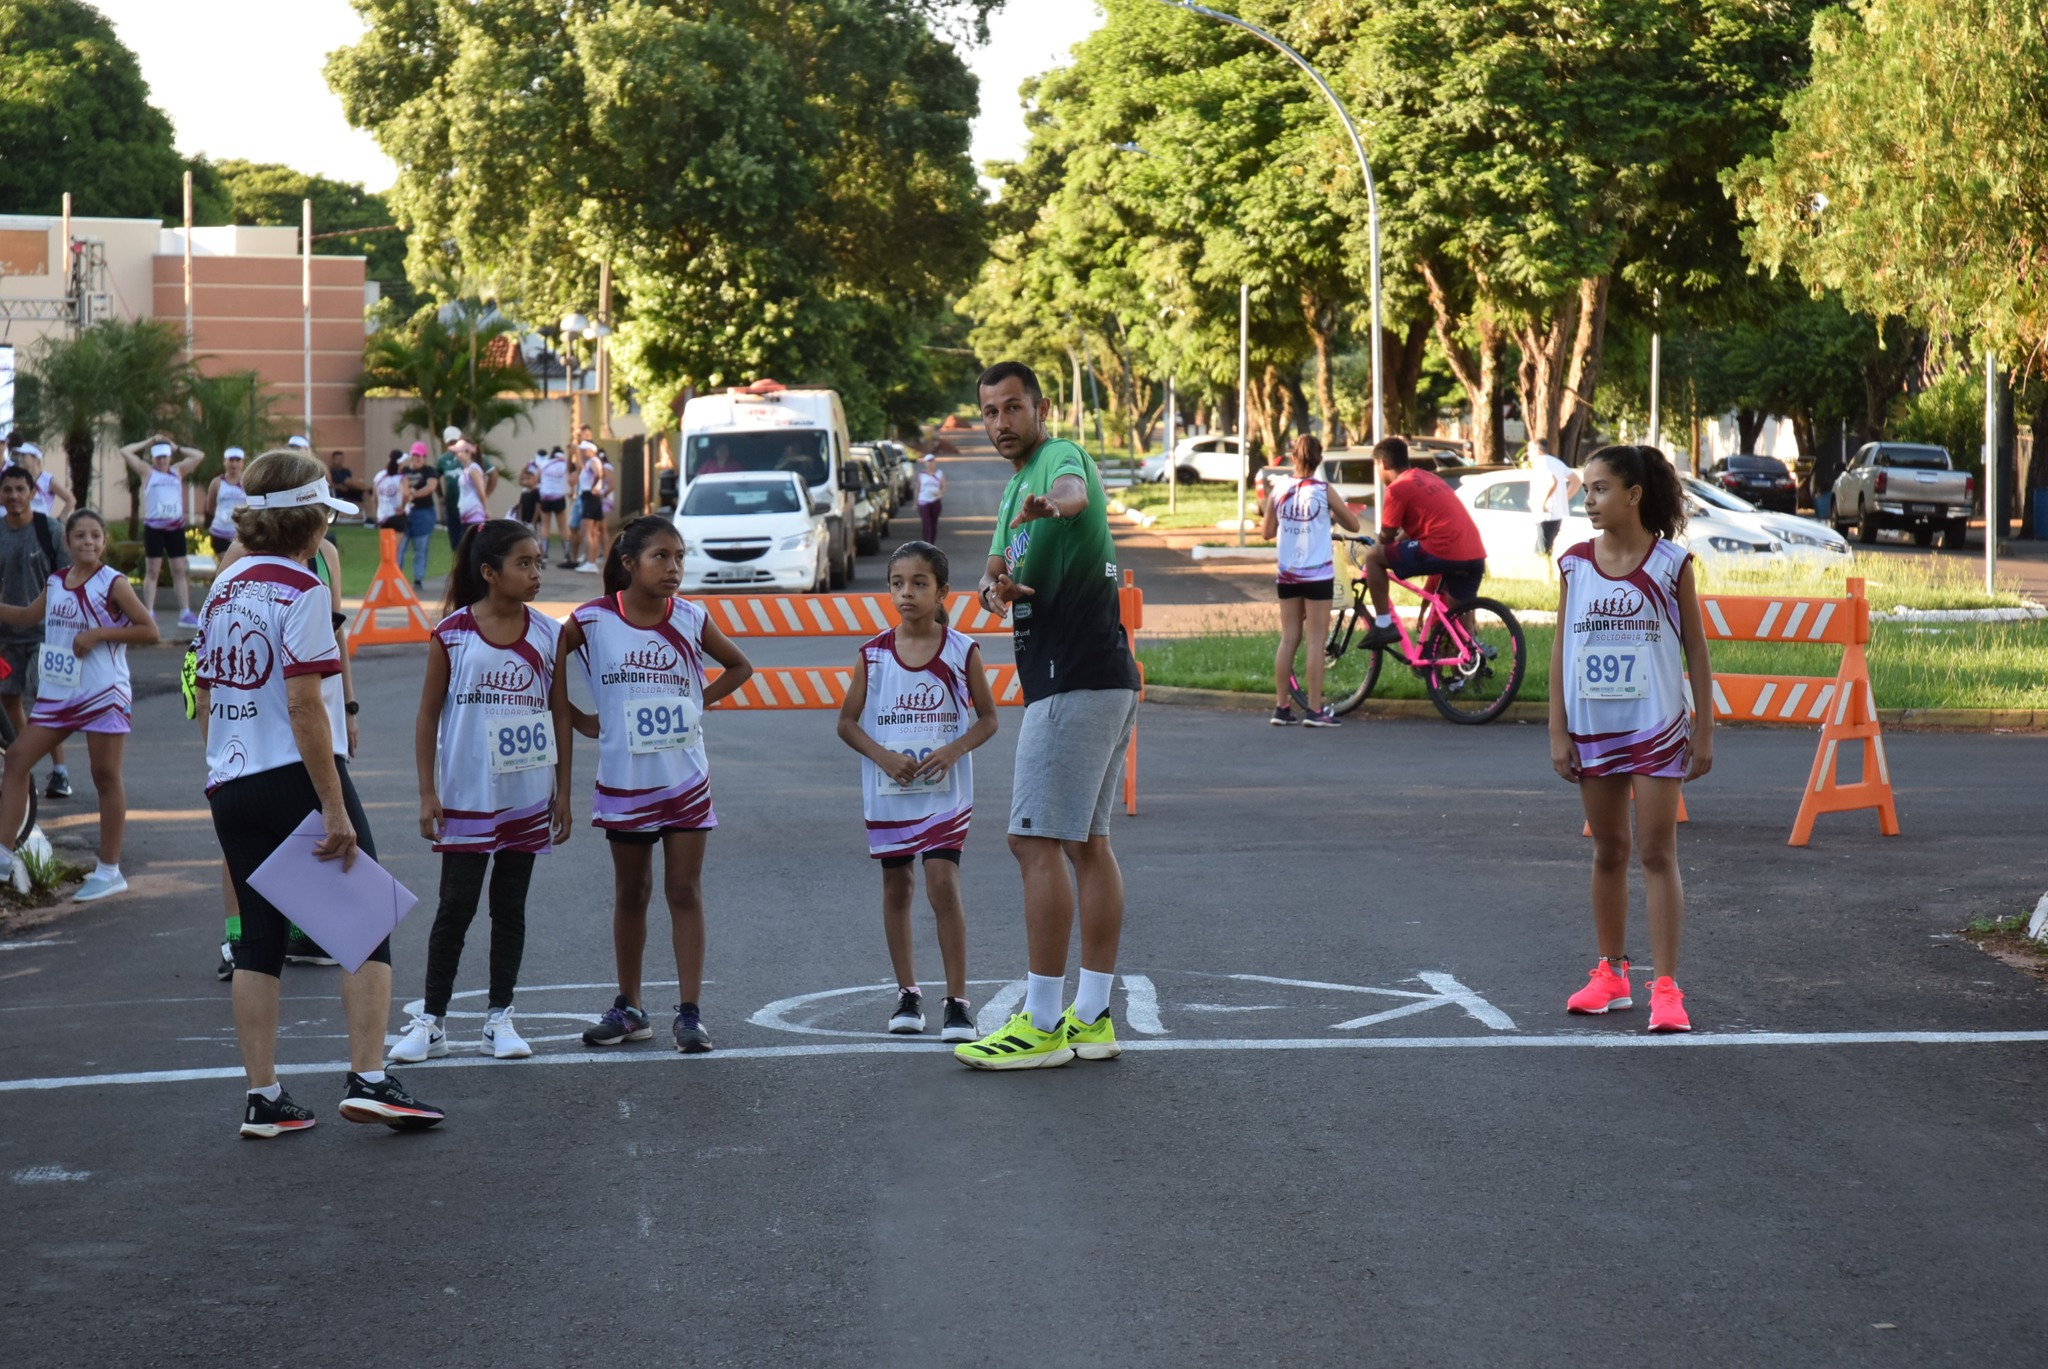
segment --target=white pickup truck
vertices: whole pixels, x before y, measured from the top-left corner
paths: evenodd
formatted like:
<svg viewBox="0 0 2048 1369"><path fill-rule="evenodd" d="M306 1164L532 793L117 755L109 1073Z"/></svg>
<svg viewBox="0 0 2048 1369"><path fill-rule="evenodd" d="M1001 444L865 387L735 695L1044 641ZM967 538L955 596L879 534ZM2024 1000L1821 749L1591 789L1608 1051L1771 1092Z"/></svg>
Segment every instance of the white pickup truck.
<svg viewBox="0 0 2048 1369"><path fill-rule="evenodd" d="M1975 497L1974 476L1954 469L1947 450L1933 445L1880 442L1864 445L1834 483L1834 522L1839 531L1853 525L1859 542L1874 543L1880 530L1890 528L1910 531L1919 546L1930 546L1939 530L1944 548L1960 551L1965 545Z"/></svg>

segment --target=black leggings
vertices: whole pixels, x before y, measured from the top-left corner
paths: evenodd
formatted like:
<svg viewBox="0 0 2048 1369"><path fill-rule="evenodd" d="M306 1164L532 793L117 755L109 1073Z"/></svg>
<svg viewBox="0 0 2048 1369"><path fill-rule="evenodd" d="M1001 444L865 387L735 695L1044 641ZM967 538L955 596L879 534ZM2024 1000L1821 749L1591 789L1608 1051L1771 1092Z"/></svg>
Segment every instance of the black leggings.
<svg viewBox="0 0 2048 1369"><path fill-rule="evenodd" d="M423 1009L438 1019L446 1015L467 932L477 911L492 853L444 852L438 910L429 935ZM491 920L489 1009L511 1007L522 958L525 935L525 903L536 856L529 852L497 852L490 880L490 914Z"/></svg>
<svg viewBox="0 0 2048 1369"><path fill-rule="evenodd" d="M209 797L217 837L235 888L240 914L240 937L231 944L235 968L279 977L284 964L290 925L286 915L247 883L250 877L307 816L319 810L319 799L303 762L231 780L216 788ZM342 757L335 758L347 812L363 852L375 858L374 838ZM391 959L388 937L369 958L388 965Z"/></svg>

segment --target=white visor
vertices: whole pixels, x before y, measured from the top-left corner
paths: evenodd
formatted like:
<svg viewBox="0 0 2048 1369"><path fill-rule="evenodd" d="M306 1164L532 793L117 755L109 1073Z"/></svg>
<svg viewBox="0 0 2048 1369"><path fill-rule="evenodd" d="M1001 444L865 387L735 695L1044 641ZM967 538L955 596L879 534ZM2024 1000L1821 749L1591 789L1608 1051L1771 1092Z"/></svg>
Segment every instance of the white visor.
<svg viewBox="0 0 2048 1369"><path fill-rule="evenodd" d="M311 451L311 446L310 442L305 436L295 434L287 439L287 448Z"/></svg>
<svg viewBox="0 0 2048 1369"><path fill-rule="evenodd" d="M246 495L245 506L257 510L284 509L322 505L340 513L354 515L359 512L358 506L332 496L327 478L323 478L286 491Z"/></svg>
<svg viewBox="0 0 2048 1369"><path fill-rule="evenodd" d="M31 456L41 460L43 455L39 447L32 443L22 443L17 449L18 454L24 456Z"/></svg>
<svg viewBox="0 0 2048 1369"><path fill-rule="evenodd" d="M172 444L165 442L153 443L150 449L151 458L174 456L175 450Z"/></svg>
<svg viewBox="0 0 2048 1369"><path fill-rule="evenodd" d="M223 460L236 460L245 459L246 455L245 450L237 446L229 446L223 453Z"/></svg>

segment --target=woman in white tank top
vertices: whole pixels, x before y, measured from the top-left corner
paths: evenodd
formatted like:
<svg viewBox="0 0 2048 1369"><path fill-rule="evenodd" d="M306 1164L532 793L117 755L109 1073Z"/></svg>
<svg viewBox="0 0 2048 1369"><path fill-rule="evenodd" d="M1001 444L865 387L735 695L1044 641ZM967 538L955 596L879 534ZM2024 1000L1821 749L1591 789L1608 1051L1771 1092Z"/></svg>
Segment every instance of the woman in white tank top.
<svg viewBox="0 0 2048 1369"><path fill-rule="evenodd" d="M147 610L154 615L156 591L164 564L168 561L180 615L179 626L198 629L198 618L192 610L188 574L184 480L204 459L204 453L194 448L176 446L167 435L160 433L120 449L127 466L142 482L145 566L140 599Z"/></svg>
<svg viewBox="0 0 2048 1369"><path fill-rule="evenodd" d="M213 480L208 490L209 516L209 536L216 558L223 556L235 539L234 512L245 504L247 497L241 482L245 453L241 447L230 447L223 453L223 472Z"/></svg>
<svg viewBox="0 0 2048 1369"><path fill-rule="evenodd" d="M1633 1007L1630 960L1625 947L1629 900L1628 865L1632 848L1642 862L1654 963L1649 1031L1688 1031L1691 1025L1675 980L1683 919L1683 892L1675 855L1680 784L1707 775L1713 760L1713 681L1691 556L1673 541L1685 524L1684 496L1676 473L1661 451L1647 446L1614 446L1595 452L1583 469L1587 516L1599 535L1566 551L1559 561L1561 587L1551 663L1550 741L1555 772L1578 787L1594 845L1593 912L1600 957L1585 987L1567 999L1568 1012L1595 1014Z"/></svg>
<svg viewBox="0 0 2048 1369"><path fill-rule="evenodd" d="M1324 454L1318 438L1305 434L1296 438L1289 453L1293 474L1273 480L1264 503L1262 536L1276 541L1277 582L1282 632L1275 659L1276 709L1270 722L1279 727L1301 721L1312 727L1340 726L1321 696L1326 664L1322 646L1327 636L1335 585L1332 522L1355 534L1361 527L1357 516L1318 474ZM1295 718L1290 685L1295 659L1305 638L1308 643L1306 691L1309 711L1305 718Z"/></svg>

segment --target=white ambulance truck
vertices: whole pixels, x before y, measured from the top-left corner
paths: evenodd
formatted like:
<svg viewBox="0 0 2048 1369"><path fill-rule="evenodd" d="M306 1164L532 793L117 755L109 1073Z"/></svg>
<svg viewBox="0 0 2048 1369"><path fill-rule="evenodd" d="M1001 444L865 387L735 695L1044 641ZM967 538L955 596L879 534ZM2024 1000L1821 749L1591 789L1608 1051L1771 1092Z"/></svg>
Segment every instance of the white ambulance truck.
<svg viewBox="0 0 2048 1369"><path fill-rule="evenodd" d="M860 475L846 468L850 434L839 395L830 389L788 388L770 379L744 387L692 398L686 404L681 422L682 459L680 501L686 502L689 483L699 475L716 472L787 471L799 473L809 491L814 512L825 521L829 543L830 585L841 589L855 578L854 501Z"/></svg>

